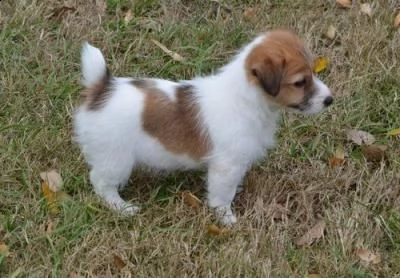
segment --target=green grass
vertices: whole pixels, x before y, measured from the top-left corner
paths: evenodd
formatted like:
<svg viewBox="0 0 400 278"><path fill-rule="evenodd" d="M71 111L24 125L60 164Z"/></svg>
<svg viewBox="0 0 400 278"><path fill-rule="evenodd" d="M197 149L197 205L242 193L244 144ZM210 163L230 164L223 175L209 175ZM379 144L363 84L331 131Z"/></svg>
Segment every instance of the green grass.
<svg viewBox="0 0 400 278"><path fill-rule="evenodd" d="M271 1L146 1L108 0L104 9L103 1L71 2L74 9L60 15L60 5L52 1L0 1L0 241L9 247L11 254L5 257L0 254L0 277L70 277L74 272L82 277L192 277L306 277L310 274L318 274L322 277L400 277L400 142L398 138L385 135L388 130L400 127L400 33L392 27L398 5L396 0L370 1L374 12L372 18L360 13L357 7L351 10L338 8L334 1L289 0ZM284 114L278 135L279 143L266 160L254 167L247 177L244 192L237 197L235 208L239 216L239 223L230 229L227 235L216 237L206 234L207 226L214 221L213 214L205 208L195 211L183 203L180 192L189 189L200 197L204 196L202 172L176 173L165 176L154 176L142 170L134 171L130 185L123 192L124 198L142 203L143 211L136 217L124 218L110 211L95 196L87 179L88 171L78 148L72 140L71 115L79 100L80 81L79 54L81 42L87 40L103 50L112 73L123 76L154 76L178 80L209 73L221 66L244 44L260 32L280 25L296 29L317 54L327 56L331 62L321 77L335 92L335 104L326 112L315 117L306 117ZM72 198L62 203L61 213L57 217L51 216L40 189L40 172L53 167L60 169L64 182L64 190ZM388 145L388 161L378 164L366 162L359 148L346 141L344 130L350 128L371 132L380 144ZM294 242L321 218L326 222L325 236L309 247L297 247ZM355 254L356 248L364 248L381 254L383 260L377 265L366 265ZM329 168L326 162L340 144L348 155L345 167ZM174 61L153 43L153 38L187 58L185 63ZM271 212L273 202L289 210L287 220L273 219ZM329 25L337 27L338 37L334 43L323 36ZM120 271L113 258L114 253L122 258L127 266ZM250 7L257 9L254 18L244 19L243 12ZM124 17L128 10L132 11L133 19L125 24Z"/></svg>

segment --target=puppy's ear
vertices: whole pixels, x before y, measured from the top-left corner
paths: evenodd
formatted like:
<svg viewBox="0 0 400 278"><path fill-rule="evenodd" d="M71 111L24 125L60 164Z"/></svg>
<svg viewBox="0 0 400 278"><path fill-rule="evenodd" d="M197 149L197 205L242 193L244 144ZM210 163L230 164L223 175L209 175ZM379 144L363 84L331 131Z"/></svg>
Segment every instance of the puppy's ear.
<svg viewBox="0 0 400 278"><path fill-rule="evenodd" d="M280 84L283 76L283 72L286 61L282 58L273 58L267 57L261 62L256 65L251 69L251 73L259 82L265 92L272 96L276 96L280 90Z"/></svg>

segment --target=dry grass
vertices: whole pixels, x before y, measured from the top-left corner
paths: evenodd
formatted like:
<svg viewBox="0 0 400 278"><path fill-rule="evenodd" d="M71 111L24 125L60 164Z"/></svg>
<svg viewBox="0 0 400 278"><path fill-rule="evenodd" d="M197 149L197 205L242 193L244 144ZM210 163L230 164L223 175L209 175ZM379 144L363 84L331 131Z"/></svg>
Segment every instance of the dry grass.
<svg viewBox="0 0 400 278"><path fill-rule="evenodd" d="M0 2L0 86L1 90L0 113L0 240L9 246L11 253L7 258L0 256L0 277L68 277L72 272L87 277L285 277L305 277L312 272L327 277L400 277L400 141L385 135L386 130L400 127L400 33L392 27L395 13L400 7L397 0L370 1L374 12L371 18L360 13L358 9L339 9L333 1L315 0L225 1L189 1L179 0L151 1L107 0L107 8L102 0L71 0L65 2L72 10L61 10L62 1L4 0ZM112 213L98 201L87 181L87 170L76 146L71 140L71 113L80 93L79 48L83 40L91 41L105 52L112 72L122 75L142 76L146 75L177 79L189 78L196 74L209 72L225 62L237 48L259 32L276 26L289 26L299 31L317 53L328 57L332 63L322 77L336 93L336 103L328 112L314 118L307 118L284 115L279 135L280 143L266 161L255 167L247 177L245 191L235 200L240 222L223 237L215 237L205 234L206 226L213 221L211 213L205 209L196 212L183 203L177 192L187 188L202 197L202 173L178 173L163 177L154 177L139 170L132 178L132 184L123 195L144 203L143 213L131 219L121 218ZM66 191L73 198L64 204L61 215L57 218L50 217L40 189L39 172L50 167L61 169ZM375 135L379 142L389 147L389 157L386 163L371 164L365 161L358 148L346 142L343 130L347 128L363 129ZM309 247L298 247L293 242L319 220L324 219L326 226L325 236ZM338 145L344 145L349 156L345 166L332 169L327 166L327 160ZM365 248L383 256L378 265L365 265L354 253L357 248ZM154 38L189 59L184 63L173 61L151 42ZM338 28L339 37L332 43L323 35L330 24ZM287 219L275 219L272 203L288 209ZM258 12L246 20L242 14L247 7L254 7ZM114 260L115 253L128 264L120 271ZM134 18L124 25L124 16L130 8ZM54 226L46 233L49 224Z"/></svg>

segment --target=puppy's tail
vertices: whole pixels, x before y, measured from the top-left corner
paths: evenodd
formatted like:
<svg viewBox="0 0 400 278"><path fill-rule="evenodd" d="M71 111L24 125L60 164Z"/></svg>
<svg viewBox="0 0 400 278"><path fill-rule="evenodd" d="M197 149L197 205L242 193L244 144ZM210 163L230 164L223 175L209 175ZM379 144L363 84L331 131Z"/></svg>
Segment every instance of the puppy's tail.
<svg viewBox="0 0 400 278"><path fill-rule="evenodd" d="M87 42L84 42L82 47L81 56L81 62L82 74L83 76L82 81L83 85L87 88L91 87L104 81L104 80L108 80L109 75L105 60L102 53L99 49L94 47Z"/></svg>

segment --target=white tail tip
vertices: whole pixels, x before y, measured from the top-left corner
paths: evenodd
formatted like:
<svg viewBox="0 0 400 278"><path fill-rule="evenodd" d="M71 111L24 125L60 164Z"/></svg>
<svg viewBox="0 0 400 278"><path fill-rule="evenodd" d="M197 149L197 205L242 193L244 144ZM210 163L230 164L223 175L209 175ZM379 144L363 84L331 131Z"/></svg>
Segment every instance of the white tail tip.
<svg viewBox="0 0 400 278"><path fill-rule="evenodd" d="M105 60L102 53L99 49L94 47L87 42L84 42L82 46L81 57L81 63L82 73L83 77L82 82L85 87L90 87L99 82L107 75L107 69Z"/></svg>

